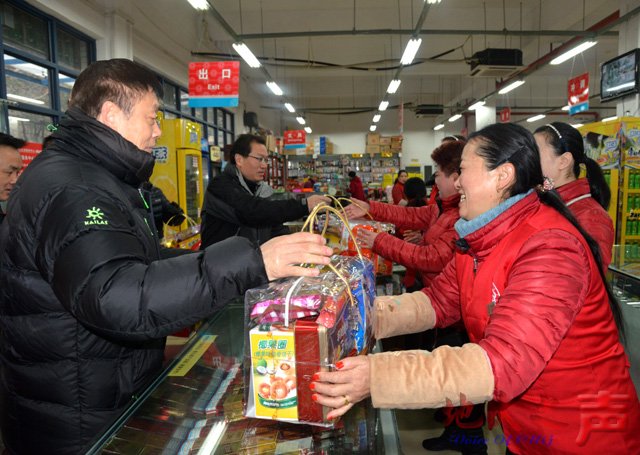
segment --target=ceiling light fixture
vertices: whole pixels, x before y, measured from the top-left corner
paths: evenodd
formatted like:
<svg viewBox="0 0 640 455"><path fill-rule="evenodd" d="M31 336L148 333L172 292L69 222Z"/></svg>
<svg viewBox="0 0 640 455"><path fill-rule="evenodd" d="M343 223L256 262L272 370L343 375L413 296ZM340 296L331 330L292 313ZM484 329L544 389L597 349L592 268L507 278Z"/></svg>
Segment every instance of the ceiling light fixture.
<svg viewBox="0 0 640 455"><path fill-rule="evenodd" d="M578 128L584 126L584 124L580 123L575 124L571 125L576 128Z"/></svg>
<svg viewBox="0 0 640 455"><path fill-rule="evenodd" d="M634 87L635 85L635 81L627 83L625 83L614 87L608 88L605 90L608 92L620 90L624 88Z"/></svg>
<svg viewBox="0 0 640 455"><path fill-rule="evenodd" d="M208 9L208 1L206 0L188 0L188 1L191 5L191 6L197 10L204 10Z"/></svg>
<svg viewBox="0 0 640 455"><path fill-rule="evenodd" d="M615 120L619 117L616 116L611 117L605 118L600 121L605 122L606 122L610 121Z"/></svg>
<svg viewBox="0 0 640 455"><path fill-rule="evenodd" d="M389 104L389 101L382 101L379 106L379 111L385 111L387 108Z"/></svg>
<svg viewBox="0 0 640 455"><path fill-rule="evenodd" d="M261 66L260 62L258 60L255 56L246 45L245 43L235 43L232 45L235 50L245 61L249 66L253 68L257 68Z"/></svg>
<svg viewBox="0 0 640 455"><path fill-rule="evenodd" d="M307 127L304 128L304 129L307 134L311 134L312 133L312 129L311 128L307 126Z"/></svg>
<svg viewBox="0 0 640 455"><path fill-rule="evenodd" d="M454 122L463 116L460 114L455 114L447 121L452 122Z"/></svg>
<svg viewBox="0 0 640 455"><path fill-rule="evenodd" d="M379 114L375 114L373 118L373 122L376 123L381 119L381 115Z"/></svg>
<svg viewBox="0 0 640 455"><path fill-rule="evenodd" d="M501 94L505 94L524 84L526 82L523 80L518 80L501 89L498 93Z"/></svg>
<svg viewBox="0 0 640 455"><path fill-rule="evenodd" d="M400 62L401 65L407 65L411 64L421 44L422 40L421 38L414 38L409 40L406 47Z"/></svg>
<svg viewBox="0 0 640 455"><path fill-rule="evenodd" d="M390 82L390 83L387 90L387 93L392 94L396 93L396 92L398 88L401 83L401 80L395 79Z"/></svg>
<svg viewBox="0 0 640 455"><path fill-rule="evenodd" d="M434 131L435 129L436 131L441 129L445 127L446 126L442 123L434 127Z"/></svg>
<svg viewBox="0 0 640 455"><path fill-rule="evenodd" d="M564 53L549 62L552 65L557 65L562 63L568 60L578 54L594 46L598 41L586 41Z"/></svg>
<svg viewBox="0 0 640 455"><path fill-rule="evenodd" d="M542 114L538 115L531 117L527 119L527 122L534 122L542 119L546 117L546 115L545 114Z"/></svg>
<svg viewBox="0 0 640 455"><path fill-rule="evenodd" d="M9 115L8 118L11 120L17 121L28 122L31 120L29 119L18 117L13 116Z"/></svg>
<svg viewBox="0 0 640 455"><path fill-rule="evenodd" d="M279 86L275 82L271 81L270 81L266 83L266 84L275 95L279 96L283 95L283 93Z"/></svg>
<svg viewBox="0 0 640 455"><path fill-rule="evenodd" d="M377 126L375 125L371 125L370 127L370 131L372 131L372 132L376 130Z"/></svg>
<svg viewBox="0 0 640 455"><path fill-rule="evenodd" d="M561 108L563 112L564 111L569 111L570 107L571 106L567 105Z"/></svg>
<svg viewBox="0 0 640 455"><path fill-rule="evenodd" d="M480 100L482 101L479 101L469 107L469 110L475 110L479 108L480 107L484 106L486 103L487 102Z"/></svg>
<svg viewBox="0 0 640 455"><path fill-rule="evenodd" d="M304 118L302 117L297 117L296 120L297 120L299 124L304 125L306 122Z"/></svg>
<svg viewBox="0 0 640 455"><path fill-rule="evenodd" d="M284 105L286 108L290 113L294 113L295 111L294 107L289 103L285 103Z"/></svg>
<svg viewBox="0 0 640 455"><path fill-rule="evenodd" d="M8 98L32 104L44 105L45 103L44 101L13 94L7 94L7 98Z"/></svg>

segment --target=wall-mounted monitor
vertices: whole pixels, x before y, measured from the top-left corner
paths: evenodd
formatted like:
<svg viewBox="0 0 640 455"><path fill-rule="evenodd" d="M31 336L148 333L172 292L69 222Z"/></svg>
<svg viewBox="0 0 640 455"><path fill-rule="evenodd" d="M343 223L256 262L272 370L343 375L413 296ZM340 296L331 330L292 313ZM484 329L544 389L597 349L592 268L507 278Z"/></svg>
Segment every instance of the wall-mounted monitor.
<svg viewBox="0 0 640 455"><path fill-rule="evenodd" d="M636 49L619 56L606 62L601 65L601 90L600 101L607 101L639 92L640 85L639 82L639 70L638 66L640 58L640 49Z"/></svg>

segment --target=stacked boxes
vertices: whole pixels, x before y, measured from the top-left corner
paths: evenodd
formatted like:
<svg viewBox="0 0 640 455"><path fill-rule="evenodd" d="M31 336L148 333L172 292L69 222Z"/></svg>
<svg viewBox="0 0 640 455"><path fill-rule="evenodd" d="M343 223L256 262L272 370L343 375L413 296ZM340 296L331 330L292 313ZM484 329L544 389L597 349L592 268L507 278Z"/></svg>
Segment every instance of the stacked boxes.
<svg viewBox="0 0 640 455"><path fill-rule="evenodd" d="M371 154L375 154L380 153L380 137L379 133L368 133L366 140L367 140L366 145L366 153Z"/></svg>

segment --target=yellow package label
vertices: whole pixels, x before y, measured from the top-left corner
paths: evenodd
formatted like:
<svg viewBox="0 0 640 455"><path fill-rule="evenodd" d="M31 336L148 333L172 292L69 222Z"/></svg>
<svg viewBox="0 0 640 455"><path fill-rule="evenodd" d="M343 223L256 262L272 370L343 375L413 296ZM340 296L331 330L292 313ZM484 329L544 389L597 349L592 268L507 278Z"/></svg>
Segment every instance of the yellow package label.
<svg viewBox="0 0 640 455"><path fill-rule="evenodd" d="M252 377L254 392L254 399L256 406L256 417L264 417L276 419L298 420L298 403L296 387L295 358L295 344L293 328L287 329L282 327L274 328L269 325L262 325L250 330L252 369Z"/></svg>

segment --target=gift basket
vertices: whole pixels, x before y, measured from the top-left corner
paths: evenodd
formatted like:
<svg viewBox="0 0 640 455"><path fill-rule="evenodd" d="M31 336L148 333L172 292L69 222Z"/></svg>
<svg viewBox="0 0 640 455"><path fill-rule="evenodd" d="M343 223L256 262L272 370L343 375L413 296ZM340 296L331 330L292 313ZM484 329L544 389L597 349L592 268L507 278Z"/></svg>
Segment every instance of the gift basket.
<svg viewBox="0 0 640 455"><path fill-rule="evenodd" d="M371 261L359 254L352 256L333 255L330 265L322 269L318 276L280 279L245 293L245 352L244 356L245 392L244 416L333 427L336 421L329 421L326 416L331 409L321 406L312 399L313 392L309 387L315 373L334 370L335 363L348 356L367 354L373 347L373 301L375 296L374 270ZM315 217L315 209L310 218Z"/></svg>
<svg viewBox="0 0 640 455"><path fill-rule="evenodd" d="M335 213L329 213L318 216L314 225L314 231L321 234L326 237L328 241L328 245L334 249L334 253L346 256L354 256L361 253L365 257L371 260L377 275L392 275L393 262L375 253L369 248L365 248L357 244L354 239L360 230L368 230L374 232L385 232L391 234L395 234L395 226L390 223L374 221L369 213L367 213L371 219L347 220L346 224ZM353 233L353 239L350 233Z"/></svg>

